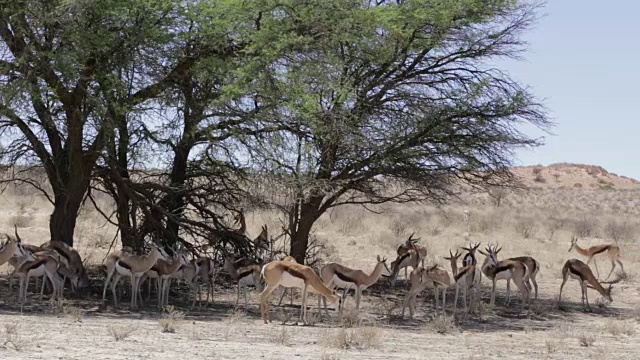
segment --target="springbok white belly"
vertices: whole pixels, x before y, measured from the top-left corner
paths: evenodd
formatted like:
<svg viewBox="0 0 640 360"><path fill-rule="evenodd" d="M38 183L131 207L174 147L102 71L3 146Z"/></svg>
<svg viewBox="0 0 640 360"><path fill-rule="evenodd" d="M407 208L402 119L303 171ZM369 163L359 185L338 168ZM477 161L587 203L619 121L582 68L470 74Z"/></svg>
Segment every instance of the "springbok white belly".
<svg viewBox="0 0 640 360"><path fill-rule="evenodd" d="M127 276L131 276L131 270L122 266L121 265L119 261L117 261L115 265L115 269L120 275Z"/></svg>
<svg viewBox="0 0 640 360"><path fill-rule="evenodd" d="M28 276L31 277L35 277L44 276L45 274L45 266L46 265L42 264L37 267L30 270L29 269Z"/></svg>
<svg viewBox="0 0 640 360"><path fill-rule="evenodd" d="M348 282L341 279L336 275L334 275L332 280L336 287L337 287L341 289L355 289L356 287L355 283L351 282ZM361 289L363 288L362 286Z"/></svg>
<svg viewBox="0 0 640 360"><path fill-rule="evenodd" d="M284 287L291 288L293 287L302 288L304 287L304 280L293 276L287 272L283 272L280 279L280 285Z"/></svg>
<svg viewBox="0 0 640 360"><path fill-rule="evenodd" d="M573 272L569 271L569 275L570 277L579 281L582 281L581 277L572 273Z"/></svg>
<svg viewBox="0 0 640 360"><path fill-rule="evenodd" d="M256 285L254 279L253 273L250 274L245 276L239 279L238 282L239 285L248 286L254 286Z"/></svg>

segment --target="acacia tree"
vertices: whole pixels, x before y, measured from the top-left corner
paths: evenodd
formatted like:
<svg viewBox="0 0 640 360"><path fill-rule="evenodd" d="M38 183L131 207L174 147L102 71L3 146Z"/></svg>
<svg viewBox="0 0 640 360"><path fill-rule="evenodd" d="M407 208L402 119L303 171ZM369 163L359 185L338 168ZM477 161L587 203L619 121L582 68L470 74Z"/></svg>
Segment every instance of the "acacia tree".
<svg viewBox="0 0 640 360"><path fill-rule="evenodd" d="M172 29L182 8L164 0L136 2L115 0L101 0L86 4L82 1L35 1L3 2L0 19L0 133L6 143L1 157L9 163L42 166L46 172L53 193L52 197L47 196L55 207L49 223L52 240L61 240L72 245L77 214L89 188L95 166L108 139L114 136L114 129L126 129L128 114L146 101L154 98L192 66L195 60L187 57L180 58L161 69L147 66L162 60L157 49L166 49L175 39ZM123 83L122 71L134 62L138 64L128 83ZM117 136L122 139L120 153L129 146L122 131Z"/></svg>
<svg viewBox="0 0 640 360"><path fill-rule="evenodd" d="M269 80L276 83L273 96L281 101L281 116L296 124L295 130L271 135L252 149L252 155L263 157L262 168L275 173L289 186L292 201L285 204L291 241L290 253L300 262L304 261L310 233L316 220L330 208L346 204L378 204L386 202L440 201L454 192L453 184L465 183L477 187L500 186L511 181L508 169L515 148L537 146L541 142L522 133L518 128L523 122L546 128L549 124L544 109L526 87L489 64L500 57L520 57L524 44L519 36L534 22L538 4L523 1L499 0L433 1L429 0L360 2L338 0L309 3L293 3L281 9L280 15L301 27L312 27L316 35L298 38L306 46L305 51L279 58L278 75Z"/></svg>

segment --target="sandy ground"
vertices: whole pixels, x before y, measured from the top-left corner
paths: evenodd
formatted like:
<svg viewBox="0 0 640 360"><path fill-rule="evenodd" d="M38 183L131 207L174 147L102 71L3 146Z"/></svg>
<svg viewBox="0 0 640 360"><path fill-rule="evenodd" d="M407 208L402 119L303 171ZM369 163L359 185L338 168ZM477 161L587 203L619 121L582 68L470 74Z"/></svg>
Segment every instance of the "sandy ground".
<svg viewBox="0 0 640 360"><path fill-rule="evenodd" d="M480 314L458 315L455 325L446 326L448 333L440 334L433 313L431 291L418 300L418 312L413 320L401 319L395 304L403 295L394 296L386 284L379 284L366 295L359 327L343 329L334 311L330 318L310 326L295 325L294 320L298 315L299 307L275 308L272 316L276 319L286 312L293 318L284 325L278 319L265 326L259 319L256 293L251 293L249 306L246 310L241 299L241 310L233 311L235 292L231 289L218 289L215 302L193 310L177 306L187 314L184 318L175 322L175 333L162 332L160 320L164 317L148 307L146 311L131 313L124 308L115 312L111 306L101 309L95 295L89 300L67 300L63 306L56 307L35 297L23 312L8 298L6 285L1 288L6 302L0 306L0 358L15 359L131 359L162 358L271 359L295 358L308 359L384 359L389 358L416 359L425 357L475 359L497 358L520 359L544 358L555 359L637 359L640 354L640 336L638 304L639 284L632 280L618 286L614 292L614 303L606 307L596 306L598 297L591 291L592 313L585 313L580 309L578 284L574 281L566 286L567 302L560 310L554 306L558 282L540 282L541 294L529 316L517 316L518 300L513 300L509 309L503 308L504 282L494 311L483 305ZM130 334L124 339L116 341L112 332ZM482 297L489 298L485 281ZM395 293L401 294L405 292L402 283ZM279 295L275 293L271 301L277 303ZM450 305L454 296L450 291L448 300ZM581 344L581 339L594 342L590 344ZM310 300L315 312L315 300L313 296ZM354 304L350 297L348 308Z"/></svg>

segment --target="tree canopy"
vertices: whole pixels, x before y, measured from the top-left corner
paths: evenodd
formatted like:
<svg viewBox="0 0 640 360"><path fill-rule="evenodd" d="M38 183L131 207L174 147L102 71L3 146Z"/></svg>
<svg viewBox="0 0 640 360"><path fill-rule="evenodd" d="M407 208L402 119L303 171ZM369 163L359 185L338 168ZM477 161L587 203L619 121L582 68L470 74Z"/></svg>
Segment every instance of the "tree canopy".
<svg viewBox="0 0 640 360"><path fill-rule="evenodd" d="M186 233L205 239L206 247L230 242L242 248L248 243L224 222L225 214L236 212L257 174L268 175L286 195L284 201L263 200L287 214L286 232L291 238L291 255L304 262L310 233L316 220L331 207L348 204L444 200L460 182L482 188L495 188L511 181L509 171L515 148L540 146L541 141L522 132L522 123L549 128L546 110L528 88L494 65L501 57L520 58L527 47L521 35L535 22L540 3L511 0L304 1L203 1L181 2L150 0L133 2L116 0L84 1L3 1L0 16L0 129L3 162L45 168L49 180L54 208L51 220L51 237L71 243L80 204L93 191L105 191L114 198L116 219L124 243L134 244L149 235L167 242L183 241ZM30 182L29 177L17 175L13 180Z"/></svg>

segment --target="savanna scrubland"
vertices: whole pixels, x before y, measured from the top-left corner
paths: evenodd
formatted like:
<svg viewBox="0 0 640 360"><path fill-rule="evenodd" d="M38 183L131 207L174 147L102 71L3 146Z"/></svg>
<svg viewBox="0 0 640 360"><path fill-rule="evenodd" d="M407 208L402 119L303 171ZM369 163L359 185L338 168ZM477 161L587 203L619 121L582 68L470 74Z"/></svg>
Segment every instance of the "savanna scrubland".
<svg viewBox="0 0 640 360"><path fill-rule="evenodd" d="M92 206L85 206L81 213L76 247L89 266L95 268L88 294L81 296L68 293L66 300L53 302L41 300L34 293L21 313L15 302L15 289L10 296L5 277L2 288L2 320L0 350L4 357L20 359L60 357L79 358L89 355L96 358L200 357L211 358L279 358L293 356L310 359L460 357L467 359L482 358L635 359L640 351L637 344L640 318L638 272L638 239L640 200L637 181L604 172L597 172L595 167L565 164L548 167L526 167L513 170L527 187L496 193L465 193L456 201L443 206L425 205L387 205L372 209L383 213L376 214L358 206L344 206L326 214L313 232L313 238L322 246L322 261L336 261L368 272L375 264L376 254L394 259L396 247L414 232L428 251L426 264L438 263L448 270L448 262L442 258L448 251L473 242L498 243L503 247L502 256L531 255L539 261L542 268L538 276L540 294L528 314L518 315L519 297L515 289L510 307L504 308L505 283L499 282L496 308L488 307L490 283L484 278L482 289L483 302L476 313L435 316L432 290L427 289L418 298L417 312L413 320L400 318L400 304L409 287L403 282L391 289L384 278L364 294L360 314L355 314L353 297L349 297L341 319L333 311L330 318L314 319L314 326L296 326L300 300L297 291L291 307L289 294L283 300L284 306L273 310L274 323L265 326L260 319L256 291L249 292L249 306L234 309L235 289L224 277L219 277L213 301L201 307L189 308L184 287L175 287L170 302L176 306L159 315L151 306L138 313L128 312L126 304L128 294L124 294L124 309L101 308L100 292L104 275L100 267L115 233L115 227L105 222ZM626 272L624 279L613 287L613 303L606 304L595 291L589 290L593 312L584 312L580 304L580 287L574 279L565 286L562 306L556 304L563 262L570 258L586 260L575 252L567 253L572 235L578 236L582 246L606 243L618 243ZM22 187L9 187L1 194L3 221L0 232L11 233L15 224L25 242L37 244L47 239L49 207L39 196ZM253 237L264 223L277 229L279 213L257 209L247 214L248 232ZM598 260L600 273L603 278L610 269L608 261ZM309 304L315 317L316 299L312 294ZM447 308L453 303L453 291L449 291ZM270 300L276 304L280 293L276 291Z"/></svg>

